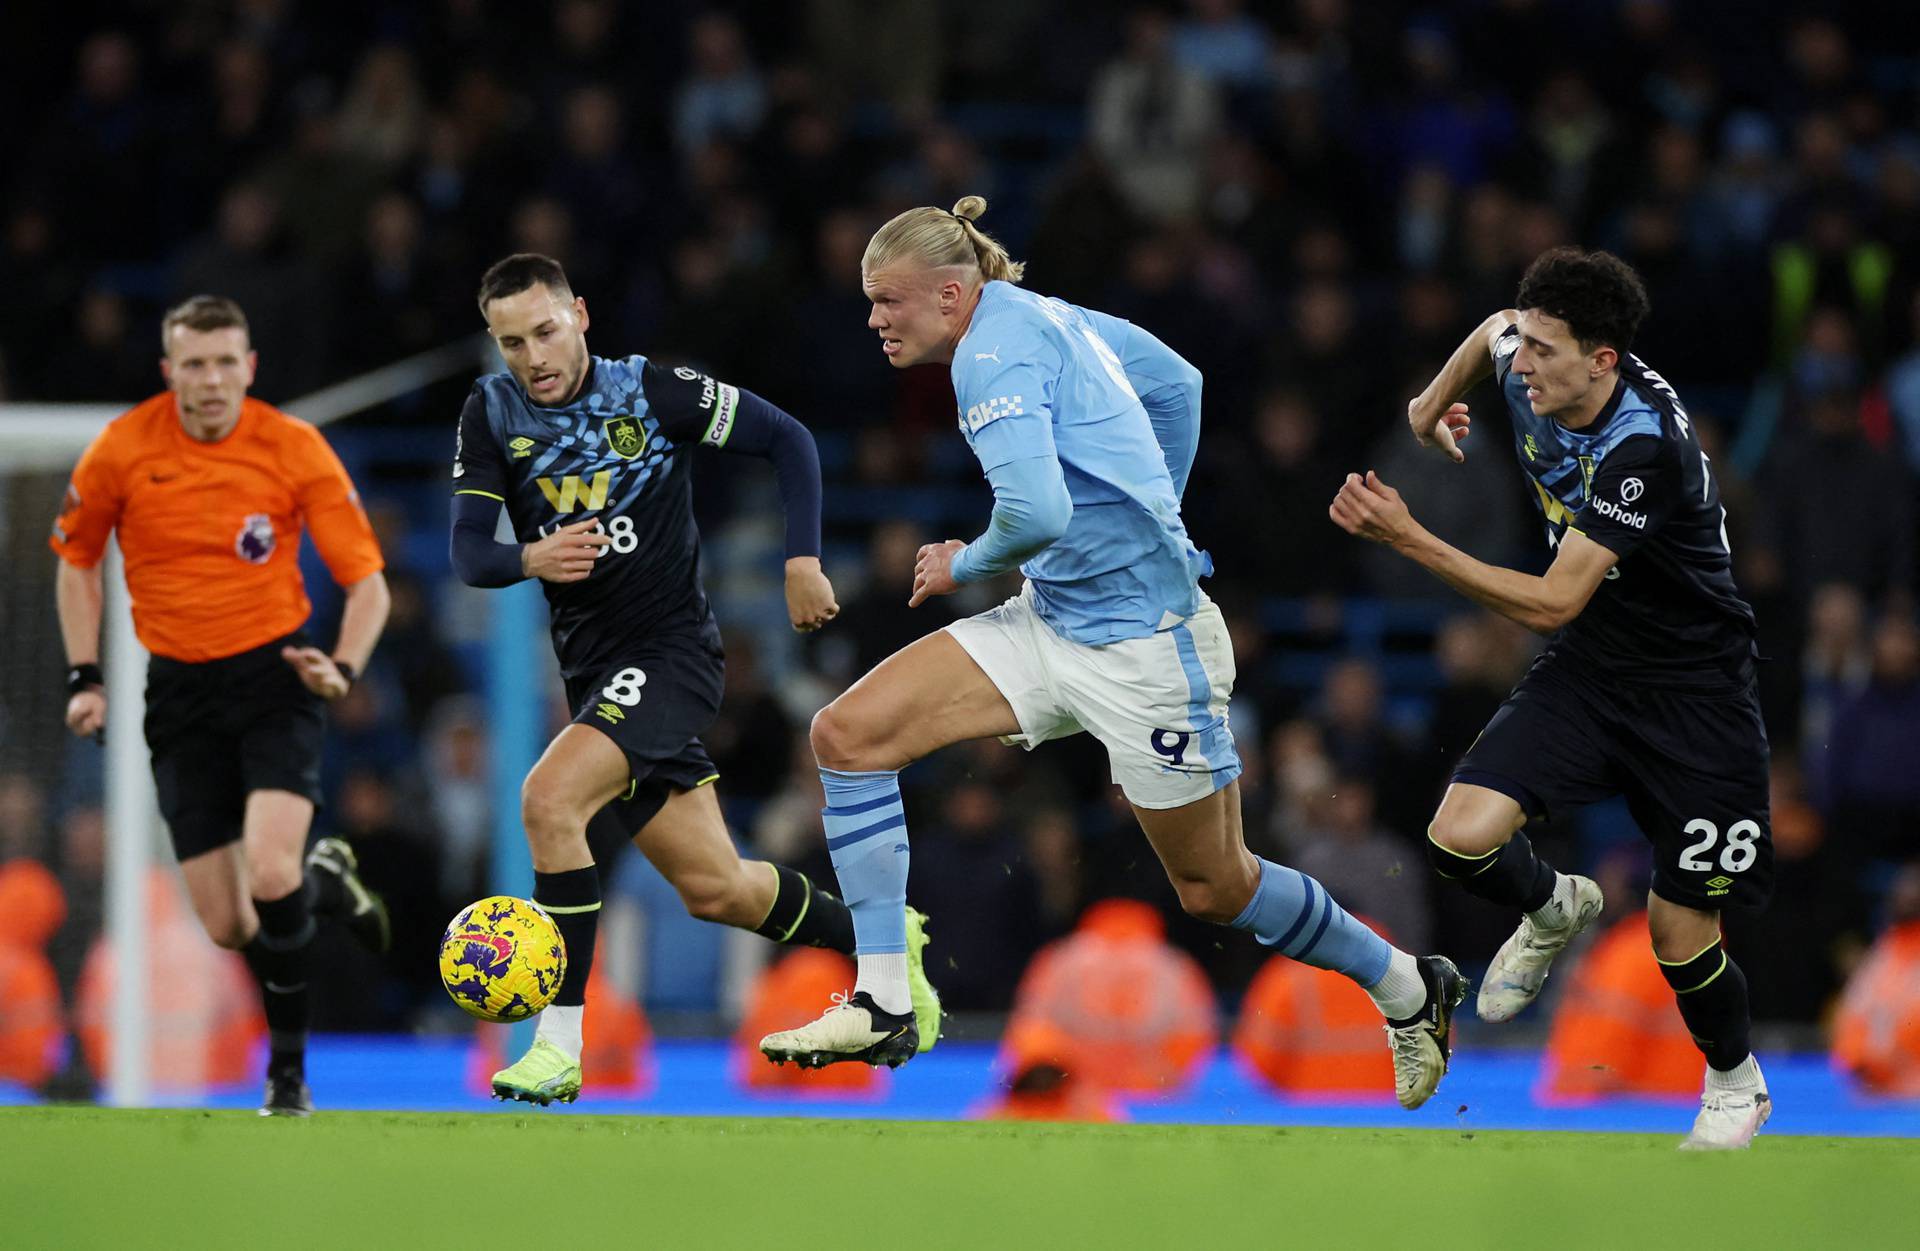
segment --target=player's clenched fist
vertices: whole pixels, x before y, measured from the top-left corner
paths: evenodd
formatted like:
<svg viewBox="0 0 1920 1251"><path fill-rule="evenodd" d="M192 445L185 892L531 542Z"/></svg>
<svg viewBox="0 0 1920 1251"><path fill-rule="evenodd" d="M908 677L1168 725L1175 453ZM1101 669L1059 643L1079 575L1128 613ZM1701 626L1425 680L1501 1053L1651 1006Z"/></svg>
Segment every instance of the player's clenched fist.
<svg viewBox="0 0 1920 1251"><path fill-rule="evenodd" d="M540 540L525 545L522 550L522 569L529 576L556 583L576 582L587 577L603 549L611 545L612 539L604 533L593 530L600 523L596 517L562 526Z"/></svg>
<svg viewBox="0 0 1920 1251"><path fill-rule="evenodd" d="M331 657L317 648L285 646L281 651L282 659L292 667L308 690L330 701L342 698L348 693L351 683Z"/></svg>
<svg viewBox="0 0 1920 1251"><path fill-rule="evenodd" d="M921 547L917 555L913 588L908 607L914 607L934 596L952 593L959 587L951 575L951 563L954 557L965 545L965 541L955 539Z"/></svg>
<svg viewBox="0 0 1920 1251"><path fill-rule="evenodd" d="M785 567L785 594L791 624L796 631L811 632L819 629L836 616L839 610L831 584L822 570L818 557L805 556L787 559Z"/></svg>
<svg viewBox="0 0 1920 1251"><path fill-rule="evenodd" d="M103 730L105 722L106 700L104 691L95 686L77 692L71 696L67 706L65 720L68 727L75 734L83 737L98 734Z"/></svg>
<svg viewBox="0 0 1920 1251"><path fill-rule="evenodd" d="M1363 479L1359 474L1349 474L1329 509L1330 517L1348 533L1376 542L1392 545L1411 533L1415 524L1398 491L1385 484L1370 469Z"/></svg>

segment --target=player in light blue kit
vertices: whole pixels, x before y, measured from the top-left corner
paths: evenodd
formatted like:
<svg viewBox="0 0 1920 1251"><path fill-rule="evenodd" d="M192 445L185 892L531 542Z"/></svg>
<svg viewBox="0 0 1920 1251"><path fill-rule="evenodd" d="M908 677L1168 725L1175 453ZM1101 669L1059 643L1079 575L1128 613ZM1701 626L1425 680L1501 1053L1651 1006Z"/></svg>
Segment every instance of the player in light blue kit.
<svg viewBox="0 0 1920 1251"><path fill-rule="evenodd" d="M916 1027L908 992L905 896L910 854L897 771L945 745L992 736L1027 748L1087 730L1106 745L1112 769L1189 914L1242 929L1298 961L1343 973L1365 988L1386 1015L1400 1104L1413 1109L1430 1097L1447 1068L1449 1021L1467 986L1449 960L1400 952L1346 913L1314 879L1250 854L1242 838L1237 757L1226 714L1236 669L1223 616L1197 585L1212 564L1187 538L1179 503L1198 445L1201 375L1151 334L1124 321L1020 289L1023 267L974 224L986 202L970 195L949 211L926 206L901 213L875 233L862 260L863 282L886 357L897 368L932 362L951 364L961 430L992 483L996 503L985 534L920 549L910 605L1018 566L1028 579L1020 594L999 607L925 637L885 660L815 717L810 738L824 779L827 846L855 925L859 972L854 992L810 1024L762 1039L768 1058L817 1066L847 1059L896 1066L915 1054Z"/></svg>

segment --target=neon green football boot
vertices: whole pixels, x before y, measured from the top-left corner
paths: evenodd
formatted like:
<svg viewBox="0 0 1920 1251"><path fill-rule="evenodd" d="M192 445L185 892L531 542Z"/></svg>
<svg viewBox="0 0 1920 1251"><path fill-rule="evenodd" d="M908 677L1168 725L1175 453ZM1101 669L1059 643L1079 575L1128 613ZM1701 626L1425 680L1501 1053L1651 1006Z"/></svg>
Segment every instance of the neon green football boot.
<svg viewBox="0 0 1920 1251"><path fill-rule="evenodd" d="M546 1106L553 1102L573 1103L581 1090L581 1065L550 1042L536 1039L529 1051L516 1063L494 1074L492 1081L493 1098L504 1101L515 1100Z"/></svg>
<svg viewBox="0 0 1920 1251"><path fill-rule="evenodd" d="M932 1049L938 1040L942 1011L939 996L926 973L923 952L929 941L925 928L928 917L909 906L906 910L907 931L908 980L913 1011L919 1035L917 1053L923 1053Z"/></svg>

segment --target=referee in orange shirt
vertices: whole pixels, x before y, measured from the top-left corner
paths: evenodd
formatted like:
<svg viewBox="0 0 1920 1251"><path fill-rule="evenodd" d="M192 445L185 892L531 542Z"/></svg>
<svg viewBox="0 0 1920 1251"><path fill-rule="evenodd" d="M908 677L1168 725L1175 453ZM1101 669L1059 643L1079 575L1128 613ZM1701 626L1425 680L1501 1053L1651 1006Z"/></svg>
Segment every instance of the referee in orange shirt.
<svg viewBox="0 0 1920 1251"><path fill-rule="evenodd" d="M381 950L388 944L385 907L359 883L350 847L324 838L302 862L316 802L326 702L344 696L367 662L388 616L390 601L378 545L346 470L316 428L246 395L257 368L243 311L232 300L202 294L170 310L162 321L162 372L170 388L115 419L85 450L73 473L50 544L58 555L56 601L69 664L67 725L76 735L97 735L105 725L106 703L98 652L102 611L101 557L110 532L118 531L136 633L150 653L145 728L159 800L195 911L214 943L243 953L262 989L271 1042L262 1115L307 1115L313 1108L304 1075L308 952L318 915L341 916L358 937ZM346 597L338 638L330 654L311 645L301 630L311 611L297 562L303 524Z"/></svg>

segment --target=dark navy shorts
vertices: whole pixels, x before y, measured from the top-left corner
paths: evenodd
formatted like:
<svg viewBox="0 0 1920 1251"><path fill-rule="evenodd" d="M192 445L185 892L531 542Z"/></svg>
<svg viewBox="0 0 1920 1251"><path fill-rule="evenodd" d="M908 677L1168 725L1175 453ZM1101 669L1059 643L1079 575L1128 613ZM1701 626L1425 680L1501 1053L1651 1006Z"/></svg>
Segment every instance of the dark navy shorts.
<svg viewBox="0 0 1920 1251"><path fill-rule="evenodd" d="M1774 870L1769 807L1769 750L1754 680L1742 688L1710 692L1606 682L1588 666L1549 651L1536 661L1455 769L1452 781L1494 789L1515 799L1531 819L1621 795L1631 815L1656 850L1652 891L1665 900L1701 910L1762 907L1771 896Z"/></svg>
<svg viewBox="0 0 1920 1251"><path fill-rule="evenodd" d="M611 738L627 757L632 778L628 792L595 815L592 835L603 835L616 825L622 839L632 837L654 817L672 794L715 781L719 774L700 739L717 717L724 687L724 659L722 653L698 640L643 640L592 672L565 683L574 723L592 727Z"/></svg>

